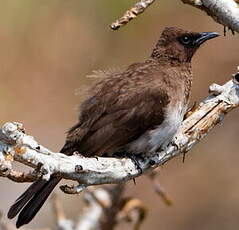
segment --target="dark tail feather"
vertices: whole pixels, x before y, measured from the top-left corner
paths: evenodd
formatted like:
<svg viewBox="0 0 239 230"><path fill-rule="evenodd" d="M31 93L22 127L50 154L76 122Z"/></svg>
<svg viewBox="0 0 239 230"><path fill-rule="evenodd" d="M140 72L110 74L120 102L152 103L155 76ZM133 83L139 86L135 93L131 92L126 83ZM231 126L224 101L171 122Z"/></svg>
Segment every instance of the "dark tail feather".
<svg viewBox="0 0 239 230"><path fill-rule="evenodd" d="M47 182L47 181L40 179L30 185L26 191L20 196L10 208L8 212L8 218L12 219L13 218L16 216L25 205L33 196L36 192L40 190Z"/></svg>
<svg viewBox="0 0 239 230"><path fill-rule="evenodd" d="M54 177L49 180L50 181L44 181L46 182L34 195L22 210L19 215L18 218L16 225L17 227L18 228L25 224L27 224L33 219L44 203L52 191L61 179L62 178Z"/></svg>

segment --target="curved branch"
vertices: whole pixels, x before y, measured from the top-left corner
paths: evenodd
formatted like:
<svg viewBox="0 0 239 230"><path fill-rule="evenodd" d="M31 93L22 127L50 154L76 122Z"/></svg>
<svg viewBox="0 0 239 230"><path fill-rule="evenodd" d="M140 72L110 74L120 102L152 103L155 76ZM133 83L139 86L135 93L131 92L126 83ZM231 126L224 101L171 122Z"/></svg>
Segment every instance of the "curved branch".
<svg viewBox="0 0 239 230"><path fill-rule="evenodd" d="M228 28L233 31L237 31L239 34L239 6L236 1L232 0L181 0L182 2L190 5L202 10L208 14L210 16L217 22Z"/></svg>
<svg viewBox="0 0 239 230"><path fill-rule="evenodd" d="M127 158L92 157L88 158L77 153L72 156L67 156L61 153L54 153L37 143L32 137L25 134L21 124L14 122L9 122L3 125L0 134L0 172L11 172L13 159L31 167L37 169L44 179L48 180L53 173L63 178L78 181L81 185L80 191L88 186L102 184L123 182L134 178L142 174L131 160ZM188 151L205 136L216 124L220 123L227 113L239 105L239 73L237 73L232 80L228 81L225 85L221 86L213 84L210 88L211 95L201 102L199 106L183 123L173 142L163 151L151 156L146 156L142 159L138 160L143 173L163 164L172 158Z"/></svg>

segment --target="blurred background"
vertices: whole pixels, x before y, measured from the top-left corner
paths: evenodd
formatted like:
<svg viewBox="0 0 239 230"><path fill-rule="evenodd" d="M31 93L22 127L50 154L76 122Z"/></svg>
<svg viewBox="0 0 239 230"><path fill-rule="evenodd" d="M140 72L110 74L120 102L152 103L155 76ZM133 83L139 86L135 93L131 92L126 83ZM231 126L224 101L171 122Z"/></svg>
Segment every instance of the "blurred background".
<svg viewBox="0 0 239 230"><path fill-rule="evenodd" d="M134 2L126 0L93 0L89 1L67 0L43 0L39 1L29 0L12 0L10 1L1 1L0 16L0 93L1 109L0 118L2 124L7 121L18 121L23 123L28 133L32 135L42 144L57 152L64 145L65 132L77 121L77 108L84 97L85 89L94 83L85 75L90 74L92 70L107 69L114 67L125 67L134 62L141 61L148 57L162 30L166 26L176 26L195 31L217 31L223 35L223 27L216 23L202 12L178 1L161 1L153 5L142 15L118 31L109 30L109 25L124 13ZM150 181L143 176L137 179L136 187L130 180L126 193L141 199L148 208L148 216L141 229L183 230L188 229L200 230L212 229L236 229L239 225L239 155L237 142L239 130L238 111L234 111L227 115L222 124L217 127L200 143L187 154L185 163L182 163L182 157L175 158L162 167L160 179L161 183L174 202L173 207L166 207L152 189ZM206 43L193 59L194 81L191 102L198 101L207 96L208 86L213 82L221 84L229 80L239 64L239 37L228 32L226 37L222 36ZM5 214L12 203L24 190L27 184L17 184L0 177L0 208ZM47 202L35 219L26 228L43 228L52 225L52 219L51 204ZM63 194L57 189L63 200L66 213L74 218L79 215L81 207L81 196L71 196Z"/></svg>

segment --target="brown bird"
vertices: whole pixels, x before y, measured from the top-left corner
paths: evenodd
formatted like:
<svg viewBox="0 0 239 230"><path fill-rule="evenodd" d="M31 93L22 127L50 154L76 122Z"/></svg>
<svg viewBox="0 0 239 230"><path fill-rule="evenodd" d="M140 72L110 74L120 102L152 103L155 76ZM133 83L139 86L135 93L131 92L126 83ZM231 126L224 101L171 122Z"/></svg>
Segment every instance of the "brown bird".
<svg viewBox="0 0 239 230"><path fill-rule="evenodd" d="M79 152L88 157L94 156L111 155L118 152L124 152L128 154L151 154L166 147L171 141L181 124L188 105L192 82L191 59L194 54L201 44L208 40L218 36L218 34L213 32L198 33L183 30L177 28L170 27L165 28L151 55L146 61L130 65L125 71L116 73L105 73L106 76L91 89L90 96L82 104L78 123L69 130L64 147L62 148L61 152L67 155L72 155L75 151ZM32 220L61 178L52 176L49 181L40 179L33 183L15 202L11 207L8 213L8 218L13 218L20 212L16 225L18 229L22 225L29 223Z"/></svg>

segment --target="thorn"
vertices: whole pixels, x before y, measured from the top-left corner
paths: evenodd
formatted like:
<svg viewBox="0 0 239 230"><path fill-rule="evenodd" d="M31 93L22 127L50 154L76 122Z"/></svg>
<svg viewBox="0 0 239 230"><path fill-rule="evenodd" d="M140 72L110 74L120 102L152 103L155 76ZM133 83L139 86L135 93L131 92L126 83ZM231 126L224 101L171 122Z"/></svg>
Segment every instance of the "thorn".
<svg viewBox="0 0 239 230"><path fill-rule="evenodd" d="M186 162L185 161L186 152L183 153L183 158L182 163Z"/></svg>

